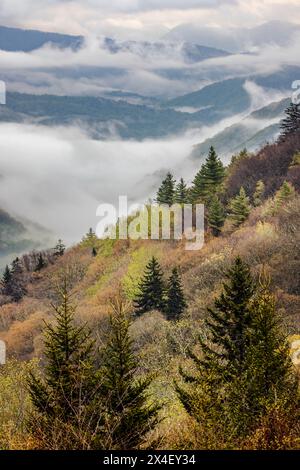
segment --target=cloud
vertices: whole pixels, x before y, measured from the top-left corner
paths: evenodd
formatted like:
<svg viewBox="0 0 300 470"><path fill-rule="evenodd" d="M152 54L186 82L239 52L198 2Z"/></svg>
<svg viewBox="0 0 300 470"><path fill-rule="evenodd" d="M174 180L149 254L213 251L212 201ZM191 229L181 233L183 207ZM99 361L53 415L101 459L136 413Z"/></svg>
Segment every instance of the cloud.
<svg viewBox="0 0 300 470"><path fill-rule="evenodd" d="M116 203L118 195L128 195L130 202L144 202L153 195L162 175L171 167L177 176L189 176L193 172L187 159L192 147L198 140L198 135L186 135L163 140L147 140L143 142L123 141L93 141L87 138L83 131L75 127L50 129L38 126L11 124L0 124L0 151L1 155L0 170L1 177L0 194L0 206L12 213L36 222L52 230L55 234L64 238L68 243L77 242L90 226L95 227L98 221L95 214L97 206L101 203Z"/></svg>

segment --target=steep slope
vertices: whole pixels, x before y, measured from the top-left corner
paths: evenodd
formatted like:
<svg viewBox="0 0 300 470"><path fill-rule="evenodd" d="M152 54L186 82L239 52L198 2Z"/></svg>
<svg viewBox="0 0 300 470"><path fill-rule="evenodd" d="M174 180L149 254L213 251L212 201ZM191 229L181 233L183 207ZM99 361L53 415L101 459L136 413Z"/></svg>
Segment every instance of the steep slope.
<svg viewBox="0 0 300 470"><path fill-rule="evenodd" d="M195 147L192 153L192 158L200 158L207 153L212 145L221 155L225 157L246 148L250 151L255 151L264 145L268 142L272 142L277 137L279 130L279 123L284 115L284 112L291 100L288 98L262 108L252 113L236 124L230 126Z"/></svg>
<svg viewBox="0 0 300 470"><path fill-rule="evenodd" d="M14 52L29 52L39 48L46 44L51 44L63 48L71 47L73 49L78 49L83 43L83 36L76 36L33 30L28 30L17 28L13 28L4 26L0 26L0 49L2 50Z"/></svg>

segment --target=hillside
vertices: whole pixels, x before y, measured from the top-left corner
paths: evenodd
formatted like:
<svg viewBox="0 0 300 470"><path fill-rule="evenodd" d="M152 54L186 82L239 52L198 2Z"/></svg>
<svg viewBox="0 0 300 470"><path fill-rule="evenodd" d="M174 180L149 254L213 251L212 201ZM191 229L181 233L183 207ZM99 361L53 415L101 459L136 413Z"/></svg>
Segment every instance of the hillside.
<svg viewBox="0 0 300 470"><path fill-rule="evenodd" d="M275 140L278 135L280 128L279 124L289 103L290 99L285 99L278 102L272 103L269 105L251 113L236 124L230 126L200 144L195 146L192 153L192 158L199 158L208 152L209 148L212 146L225 157L234 153L237 153L246 147L249 151L256 151L267 143Z"/></svg>
<svg viewBox="0 0 300 470"><path fill-rule="evenodd" d="M167 321L161 312L151 311L134 320L130 330L135 349L139 356L139 373L151 372L156 377L151 387L151 391L156 399L165 403L163 411L164 420L154 436L160 436L159 448L177 448L185 443L190 432L190 423L176 399L172 379L179 380L178 366L186 361L189 348L193 348L207 318L207 307L212 306L214 298L220 294L225 271L239 254L251 268L252 275L257 278L263 268L271 277L270 289L276 296L278 309L284 321L284 328L290 337L299 337L300 329L300 237L300 165L293 159L300 147L299 133L282 143L266 146L258 154L236 157L229 167L224 185L223 199L228 201L236 195L243 183L252 204L252 211L246 221L237 228L226 223L220 236L216 238L207 230L205 247L198 251L186 251L184 242L165 241L99 240L88 236L80 243L57 258L49 257L48 266L37 271L32 266L30 255L26 257L27 268L23 275L27 293L19 303L11 303L4 299L0 308L0 338L6 341L9 356L22 361L42 356L43 346L42 335L44 319L51 322L53 318L50 303L57 301L56 283L60 280L63 273L67 273L69 285L76 305L76 322L87 322L98 345L103 345L103 336L108 327L109 300L122 288L127 301L132 302L138 291L139 282L149 258L153 255L158 259L166 279L175 265L180 267L184 292L188 307L178 322ZM285 180L291 182L297 191L278 204L278 191ZM258 180L264 180L265 189L260 204L253 208L255 187Z"/></svg>

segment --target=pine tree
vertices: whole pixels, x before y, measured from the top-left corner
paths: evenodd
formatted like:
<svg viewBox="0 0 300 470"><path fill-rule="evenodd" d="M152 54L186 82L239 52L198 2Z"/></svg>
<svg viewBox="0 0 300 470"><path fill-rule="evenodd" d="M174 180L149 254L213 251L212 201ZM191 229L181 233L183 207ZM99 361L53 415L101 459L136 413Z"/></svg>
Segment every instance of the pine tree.
<svg viewBox="0 0 300 470"><path fill-rule="evenodd" d="M251 301L256 288L251 276L249 268L238 256L226 276L229 280L223 284L223 293L216 299L214 308L208 309L208 317L205 322L207 332L205 341L201 336L199 340L202 352L200 357L190 351L189 356L193 360L197 374L188 374L179 369L185 385L176 384L176 390L180 400L188 413L201 423L205 430L204 435L207 435L210 440L214 440L216 432L220 441L222 433L229 434L228 409L228 397L230 393L230 384L245 372L247 352L250 342L250 332L252 328ZM242 400L242 395L238 398Z"/></svg>
<svg viewBox="0 0 300 470"><path fill-rule="evenodd" d="M286 181L284 181L282 185L275 195L274 200L274 204L276 209L278 209L287 201L291 199L295 196L296 192L294 186L290 183Z"/></svg>
<svg viewBox="0 0 300 470"><path fill-rule="evenodd" d="M98 238L96 235L96 234L92 228L91 227L87 233L86 233L82 239L82 242L81 242L84 247L94 248L97 246Z"/></svg>
<svg viewBox="0 0 300 470"><path fill-rule="evenodd" d="M35 270L36 271L40 271L44 268L45 268L47 264L46 261L45 261L42 253L39 253L38 258L37 264Z"/></svg>
<svg viewBox="0 0 300 470"><path fill-rule="evenodd" d="M59 239L57 244L54 248L53 250L55 258L56 257L58 257L63 256L65 251L66 247L61 239Z"/></svg>
<svg viewBox="0 0 300 470"><path fill-rule="evenodd" d="M11 277L12 275L11 284L11 292L10 296L14 302L18 302L27 294L27 290L25 284L23 269L21 260L18 257L13 260L11 267Z"/></svg>
<svg viewBox="0 0 300 470"><path fill-rule="evenodd" d="M212 198L209 205L208 216L208 225L211 229L214 236L219 236L221 232L221 228L223 227L226 216L225 217L225 212L223 204L220 201L216 195L212 197Z"/></svg>
<svg viewBox="0 0 300 470"><path fill-rule="evenodd" d="M165 307L163 276L160 265L154 255L146 267L144 275L139 285L139 293L135 299L136 315L139 316L148 311L155 310L164 311Z"/></svg>
<svg viewBox="0 0 300 470"><path fill-rule="evenodd" d="M233 224L237 227L243 223L248 217L250 213L251 208L250 204L249 199L247 196L243 187L241 187L239 193L236 197L231 200L230 205L230 217L233 222Z"/></svg>
<svg viewBox="0 0 300 470"><path fill-rule="evenodd" d="M30 395L35 412L31 418L31 432L43 448L72 449L82 448L86 445L81 434L90 431L92 435L95 431L94 424L100 420L99 403L94 414L95 396L97 392L97 385L94 379L91 355L94 343L86 326L76 326L74 320L75 309L71 302L71 298L68 292L68 283L65 278L59 293L61 300L61 305L52 305L55 312L55 324L46 324L44 337L46 366L44 377L41 378L31 373L28 380Z"/></svg>
<svg viewBox="0 0 300 470"><path fill-rule="evenodd" d="M176 267L172 269L172 273L169 279L167 287L167 296L165 312L168 320L178 320L184 311L187 306L184 295L180 277L178 269Z"/></svg>
<svg viewBox="0 0 300 470"><path fill-rule="evenodd" d="M166 204L170 206L172 206L174 202L175 198L175 180L173 179L173 175L169 172L168 172L165 179L163 180L159 189L158 190L156 197L156 202L161 205Z"/></svg>
<svg viewBox="0 0 300 470"><path fill-rule="evenodd" d="M263 201L263 197L265 190L265 185L263 181L261 180L259 180L256 185L255 191L253 195L253 203L255 207L257 207L261 205Z"/></svg>
<svg viewBox="0 0 300 470"><path fill-rule="evenodd" d="M12 294L12 274L10 269L8 265L6 265L4 272L2 277L1 284L2 289L1 290L3 295L7 296L11 296Z"/></svg>
<svg viewBox="0 0 300 470"><path fill-rule="evenodd" d="M293 370L289 347L286 337L283 333L281 320L276 311L276 304L274 296L269 292L267 284L263 283L255 295L250 306L251 320L251 328L249 332L249 341L247 346L243 370L240 374L235 376L228 390L227 401L227 409L233 428L238 435L246 434L258 424L272 406L280 407L285 410L294 405L297 399L297 380Z"/></svg>
<svg viewBox="0 0 300 470"><path fill-rule="evenodd" d="M138 365L137 360L133 352L133 344L129 334L129 330L131 323L129 314L130 310L120 295L113 300L110 321L109 339L104 354L104 366L101 373L102 379L102 389L103 397L106 403L108 415L107 421L108 431L110 438L110 449L126 450L139 448L145 436L158 422L157 414L160 407L149 403L148 388L152 380L150 376L137 380Z"/></svg>
<svg viewBox="0 0 300 470"><path fill-rule="evenodd" d="M215 151L215 148L211 147L208 155L205 162L202 166L200 170L195 177L192 188L193 202L197 202L198 200L207 201L215 194L220 186L224 178L225 174L225 170L223 165L221 161Z"/></svg>
<svg viewBox="0 0 300 470"><path fill-rule="evenodd" d="M185 182L183 178L181 178L176 188L175 197L174 202L176 203L183 204L187 204L188 202L188 190Z"/></svg>
<svg viewBox="0 0 300 470"><path fill-rule="evenodd" d="M285 119L283 119L280 126L281 128L281 134L279 138L279 141L284 142L289 135L290 135L300 131L300 108L299 104L297 104L291 103L287 109L286 110L286 115Z"/></svg>

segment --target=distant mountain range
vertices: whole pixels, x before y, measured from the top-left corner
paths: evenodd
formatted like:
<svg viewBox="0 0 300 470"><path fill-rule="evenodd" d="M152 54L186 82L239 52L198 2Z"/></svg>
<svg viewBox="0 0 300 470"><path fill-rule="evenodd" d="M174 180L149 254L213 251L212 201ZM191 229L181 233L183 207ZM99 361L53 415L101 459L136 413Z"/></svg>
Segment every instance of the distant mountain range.
<svg viewBox="0 0 300 470"><path fill-rule="evenodd" d="M4 264L11 261L12 257L17 256L25 251L41 248L53 242L51 234L40 226L29 221L15 218L2 209L0 207L0 272L3 268Z"/></svg>
<svg viewBox="0 0 300 470"><path fill-rule="evenodd" d="M50 43L58 47L66 48L69 47L76 50L82 46L84 39L82 36L76 36L54 33L45 32L34 30L26 30L18 28L13 28L4 26L0 26L0 49L2 50L14 52L29 52L40 48L46 44Z"/></svg>
<svg viewBox="0 0 300 470"><path fill-rule="evenodd" d="M223 28L210 26L206 26L201 24L180 24L165 35L164 39L168 41L185 41L200 44L204 44L211 47L225 49L234 53L248 50L254 47L259 47L272 44L280 46L286 46L294 39L295 35L300 33L300 25L295 23L275 20L267 22L253 28L247 28L243 27L239 28Z"/></svg>
<svg viewBox="0 0 300 470"><path fill-rule="evenodd" d="M107 50L113 54L121 52L129 52L135 55L143 57L151 56L158 57L181 58L187 63L196 63L210 58L221 57L229 55L226 51L214 48L186 42L158 41L151 42L147 41L120 41L106 37L103 39L99 39L99 48L102 46ZM12 52L29 52L40 48L47 44L62 48L69 48L77 50L84 45L84 37L33 30L25 30L17 28L12 28L4 26L0 26L0 49Z"/></svg>
<svg viewBox="0 0 300 470"><path fill-rule="evenodd" d="M288 98L262 108L248 115L238 123L230 126L193 148L192 157L197 159L202 158L207 154L210 147L212 146L224 157L229 157L233 154L238 152L245 148L250 151L255 151L269 142L274 141L278 134L280 129L280 122L284 115L284 112L291 100Z"/></svg>

